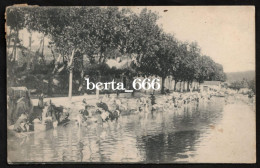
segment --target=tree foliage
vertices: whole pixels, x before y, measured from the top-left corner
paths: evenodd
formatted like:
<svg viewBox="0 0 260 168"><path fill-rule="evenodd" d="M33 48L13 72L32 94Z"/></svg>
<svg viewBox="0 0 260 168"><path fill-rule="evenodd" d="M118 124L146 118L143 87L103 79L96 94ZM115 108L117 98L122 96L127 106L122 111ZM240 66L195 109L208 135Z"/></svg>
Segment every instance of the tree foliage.
<svg viewBox="0 0 260 168"><path fill-rule="evenodd" d="M11 7L7 9L7 25L15 34L15 45L19 40L18 32L24 28L31 32L39 32L50 39L48 46L52 49L53 61L50 63L53 70L47 72L51 76L68 68L72 51L74 50L75 54L72 67L75 75L74 78L82 83L83 77L87 74L94 76L98 73L105 76L108 73L126 73L132 77L138 73L147 76L154 75L162 77L164 86L164 81L167 76L172 76L177 81L184 81L191 82L195 80L201 82L208 80L214 80L225 81L226 77L222 65L216 63L208 56L202 56L199 45L195 42L182 42L176 39L173 35L165 33L157 23L159 15L145 8L139 13L135 13L128 8L108 7ZM115 53L119 57L127 56L131 61L131 66L121 70L115 70L115 68L109 68L106 64L107 60ZM47 66L46 62L37 68ZM12 60L13 56L11 55L9 59ZM7 47L10 47L10 42Z"/></svg>

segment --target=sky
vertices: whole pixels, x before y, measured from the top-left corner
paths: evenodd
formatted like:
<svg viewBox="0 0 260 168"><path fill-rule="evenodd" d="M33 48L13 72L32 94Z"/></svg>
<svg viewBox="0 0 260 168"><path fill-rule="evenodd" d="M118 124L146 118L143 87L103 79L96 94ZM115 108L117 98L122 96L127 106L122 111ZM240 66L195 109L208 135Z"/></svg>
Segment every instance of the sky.
<svg viewBox="0 0 260 168"><path fill-rule="evenodd" d="M255 12L254 7L250 6L201 6L150 6L146 8L158 13L161 16L157 23L164 29L165 32L173 34L178 39L182 41L189 41L187 42L197 41L201 49L201 53L209 56L216 62L222 64L225 72L237 72L242 71L255 70ZM21 35L26 46L28 33L26 31L22 31ZM34 34L33 36L34 44L32 45L39 43L40 34ZM135 12L139 12L145 7L129 7Z"/></svg>
<svg viewBox="0 0 260 168"><path fill-rule="evenodd" d="M158 12L161 17L158 22L166 32L174 34L176 38L182 41L197 41L201 49L202 54L210 56L214 61L223 65L225 72L233 72L255 70L255 11L253 6L231 6L227 7L221 6L205 6L189 7L185 6L181 7L157 6L158 7L149 7L152 11ZM136 11L142 10L135 7ZM169 10L166 12L163 10Z"/></svg>

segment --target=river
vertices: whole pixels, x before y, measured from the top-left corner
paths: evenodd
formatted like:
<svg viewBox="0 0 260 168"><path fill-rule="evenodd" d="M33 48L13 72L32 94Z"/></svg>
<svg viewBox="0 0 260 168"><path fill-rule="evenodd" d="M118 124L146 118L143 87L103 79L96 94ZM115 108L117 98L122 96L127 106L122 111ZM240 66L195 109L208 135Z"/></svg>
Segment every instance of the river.
<svg viewBox="0 0 260 168"><path fill-rule="evenodd" d="M55 130L52 129L44 132L36 133L32 133L22 138L12 137L8 137L8 162L102 162L122 162L126 163L131 162L154 163L181 163L185 162L194 163L202 162L206 163L215 162L223 162L227 163L240 162L244 162L248 163L255 162L255 113L254 108L243 102L234 99L227 104L223 98L213 97L209 102L183 107L177 111L159 112L151 113L147 115L143 114L134 114L121 116L117 122L110 122L106 123L102 126L95 124L79 128L76 124L72 122L65 126L60 126Z"/></svg>

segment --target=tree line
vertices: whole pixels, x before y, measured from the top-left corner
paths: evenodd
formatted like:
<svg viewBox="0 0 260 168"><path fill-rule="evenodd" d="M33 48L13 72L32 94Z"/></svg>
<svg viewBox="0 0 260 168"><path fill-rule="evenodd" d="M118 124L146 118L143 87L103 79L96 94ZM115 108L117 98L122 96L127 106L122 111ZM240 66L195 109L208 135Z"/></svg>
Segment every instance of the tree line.
<svg viewBox="0 0 260 168"><path fill-rule="evenodd" d="M229 88L231 88L231 89L239 91L241 89L246 88L250 89L255 95L256 92L255 79L250 80L245 78L244 79L240 81L238 80L234 81L230 83Z"/></svg>
<svg viewBox="0 0 260 168"><path fill-rule="evenodd" d="M176 82L180 82L184 81L190 83L194 81L202 82L206 80L212 80L225 81L226 77L222 65L215 62L208 56L201 54L199 45L195 42L183 42L175 38L174 35L164 32L157 22L160 17L157 13L151 11L145 8L139 13L135 13L129 8L107 7L9 7L6 11L6 24L10 30L7 36L7 47L12 48L12 52L8 52L7 61L12 70L8 71L9 76L16 75L17 71L13 65L18 61L15 57L17 48L29 48L23 46L19 37L19 31L25 28L30 32L38 32L42 34L50 40L48 46L52 52L52 61L48 65L44 51L44 47L38 50L35 56L29 54L24 56L32 57L26 65L30 64L35 67L37 64L37 69L46 70L45 74L49 74L50 78L60 73L63 69L67 69L75 74L73 81L78 80L81 87L83 83L85 74L90 75L85 71L90 68L92 73L95 66L100 75L107 72L99 68L108 68L105 63L112 55L126 56L131 60L131 64L124 69L130 78L139 75L146 76L153 75L161 77L162 81L162 94L164 91L164 84L167 76L172 76ZM40 44L44 46L44 37ZM117 71L122 73L122 70Z"/></svg>

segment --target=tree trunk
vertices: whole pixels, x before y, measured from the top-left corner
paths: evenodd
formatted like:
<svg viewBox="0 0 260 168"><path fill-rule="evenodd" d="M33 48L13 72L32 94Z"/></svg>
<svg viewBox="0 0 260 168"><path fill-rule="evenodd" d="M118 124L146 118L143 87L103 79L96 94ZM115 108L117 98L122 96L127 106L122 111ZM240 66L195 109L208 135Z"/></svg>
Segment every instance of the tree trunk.
<svg viewBox="0 0 260 168"><path fill-rule="evenodd" d="M174 85L174 91L176 91L176 86L178 82L176 81L178 80L175 80Z"/></svg>
<svg viewBox="0 0 260 168"><path fill-rule="evenodd" d="M184 84L184 88L186 93L188 90L188 81L185 81Z"/></svg>
<svg viewBox="0 0 260 168"><path fill-rule="evenodd" d="M41 62L44 63L45 63L44 52L44 42L45 36L43 35L41 42L41 48L42 46L41 50L41 54L39 50L39 54L41 58Z"/></svg>
<svg viewBox="0 0 260 168"><path fill-rule="evenodd" d="M165 88L164 84L165 86L165 81L166 77L162 77L162 83L161 90L161 94L164 94L164 86Z"/></svg>
<svg viewBox="0 0 260 168"><path fill-rule="evenodd" d="M79 89L81 95L83 87L85 81L84 76L84 55L83 54L79 55L81 56L81 67L80 80L80 84Z"/></svg>
<svg viewBox="0 0 260 168"><path fill-rule="evenodd" d="M135 91L133 88L133 93L132 91L131 95L133 98L135 94L134 95Z"/></svg>
<svg viewBox="0 0 260 168"><path fill-rule="evenodd" d="M32 38L32 33L30 31L29 40L29 45L28 46L30 52L31 50Z"/></svg>
<svg viewBox="0 0 260 168"><path fill-rule="evenodd" d="M13 60L16 61L17 59L17 43L19 36L19 31L16 27L16 32L17 30L16 34L17 33L15 37L13 48Z"/></svg>
<svg viewBox="0 0 260 168"><path fill-rule="evenodd" d="M7 48L11 47L10 46L11 40L12 29L10 29L10 33L8 39L8 43Z"/></svg>
<svg viewBox="0 0 260 168"><path fill-rule="evenodd" d="M103 52L100 52L100 54L99 61L97 62L101 63L102 62L102 58Z"/></svg>
<svg viewBox="0 0 260 168"><path fill-rule="evenodd" d="M48 78L48 83L47 88L48 86L47 91L48 96L52 96L52 79L50 75Z"/></svg>
<svg viewBox="0 0 260 168"><path fill-rule="evenodd" d="M73 70L72 69L68 72L70 72L69 77L69 92L68 96L71 101L72 95L72 86L73 74Z"/></svg>
<svg viewBox="0 0 260 168"><path fill-rule="evenodd" d="M129 81L133 81L134 79L131 75L130 80L128 81L129 85L130 90L134 90L133 91L131 94L132 97L134 97L135 93L135 89L133 88L132 83L129 82Z"/></svg>
<svg viewBox="0 0 260 168"><path fill-rule="evenodd" d="M100 93L99 89L96 88L96 99L99 99L99 91ZM101 82L101 74L99 70L98 72L99 76L98 74L98 80L96 81Z"/></svg>
<svg viewBox="0 0 260 168"><path fill-rule="evenodd" d="M30 33L29 38L29 46L28 44L29 51L29 55L26 57L28 57L27 62L27 69L30 69L31 64L30 66L31 62L31 51L32 37L32 33Z"/></svg>
<svg viewBox="0 0 260 168"><path fill-rule="evenodd" d="M73 73L73 67L72 67L74 55L75 49L72 51L72 57L71 55L70 61L68 65L70 74L69 77L69 92L68 96L71 101L72 95L72 87Z"/></svg>
<svg viewBox="0 0 260 168"><path fill-rule="evenodd" d="M81 75L79 76L81 76L79 90L80 94L82 94L83 85L85 80L84 79L84 71L82 68L81 73ZM83 94L84 94L84 93L83 92Z"/></svg>
<svg viewBox="0 0 260 168"><path fill-rule="evenodd" d="M183 92L184 87L183 86L183 81L181 81L180 86L180 92Z"/></svg>
<svg viewBox="0 0 260 168"><path fill-rule="evenodd" d="M194 84L192 80L191 82L190 85L191 83L190 90L192 93L194 89L193 84Z"/></svg>
<svg viewBox="0 0 260 168"><path fill-rule="evenodd" d="M98 101L99 97L99 91L100 93L99 89L96 88L96 98Z"/></svg>
<svg viewBox="0 0 260 168"><path fill-rule="evenodd" d="M190 89L190 81L187 81L187 90L189 93Z"/></svg>
<svg viewBox="0 0 260 168"><path fill-rule="evenodd" d="M45 36L43 34L42 43L42 53L41 54L43 59L44 57L44 42Z"/></svg>

